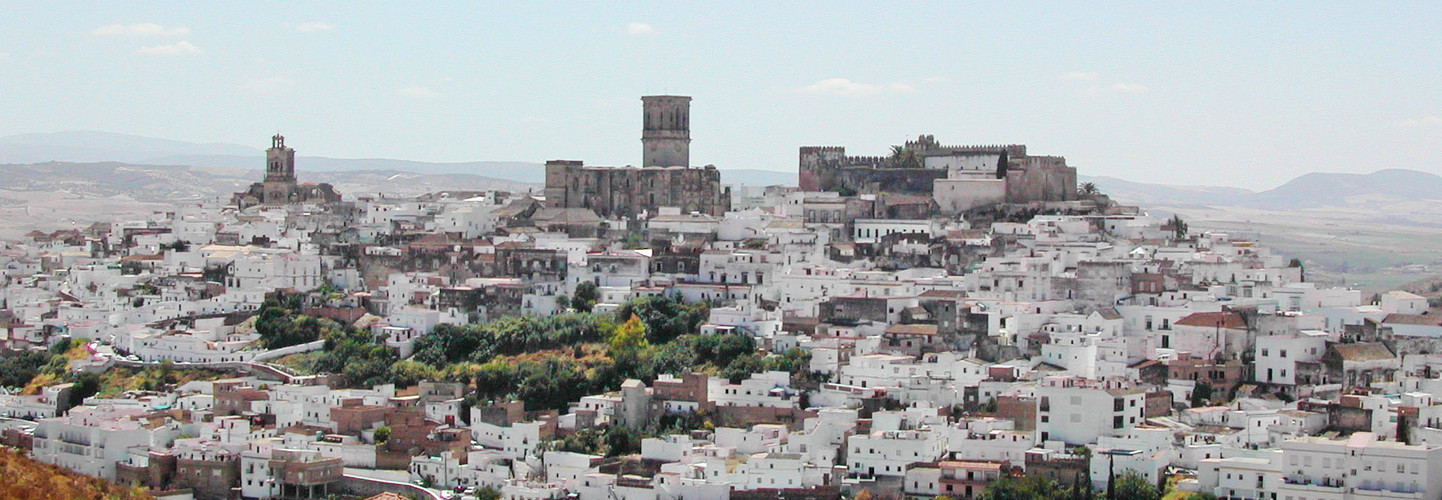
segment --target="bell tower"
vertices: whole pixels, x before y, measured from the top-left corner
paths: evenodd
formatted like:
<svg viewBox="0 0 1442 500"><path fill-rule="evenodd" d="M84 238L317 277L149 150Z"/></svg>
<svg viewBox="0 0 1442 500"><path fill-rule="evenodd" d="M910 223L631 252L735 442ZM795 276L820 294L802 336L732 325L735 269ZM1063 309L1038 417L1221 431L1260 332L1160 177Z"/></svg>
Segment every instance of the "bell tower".
<svg viewBox="0 0 1442 500"><path fill-rule="evenodd" d="M689 166L689 105L692 98L688 96L642 96L644 111L643 140L643 167Z"/></svg>
<svg viewBox="0 0 1442 500"><path fill-rule="evenodd" d="M265 182L283 182L294 183L296 179L294 169L295 150L285 146L283 136L278 134L272 137L272 147L267 150L267 162Z"/></svg>

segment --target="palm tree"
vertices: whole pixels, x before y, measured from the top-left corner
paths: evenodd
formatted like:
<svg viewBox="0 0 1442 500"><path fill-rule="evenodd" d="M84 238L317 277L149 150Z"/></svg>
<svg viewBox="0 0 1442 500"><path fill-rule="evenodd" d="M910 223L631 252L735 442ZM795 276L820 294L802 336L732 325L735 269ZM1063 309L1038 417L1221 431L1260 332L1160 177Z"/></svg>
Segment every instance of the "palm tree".
<svg viewBox="0 0 1442 500"><path fill-rule="evenodd" d="M1100 192L1096 185L1092 182L1084 182L1078 186L1077 190L1079 194L1088 196L1093 195L1099 194Z"/></svg>
<svg viewBox="0 0 1442 500"><path fill-rule="evenodd" d="M1176 239L1184 239L1188 233L1188 225L1180 218L1179 214L1175 214L1169 223Z"/></svg>
<svg viewBox="0 0 1442 500"><path fill-rule="evenodd" d="M919 161L914 150L905 146L892 146L890 159L896 168L919 168Z"/></svg>

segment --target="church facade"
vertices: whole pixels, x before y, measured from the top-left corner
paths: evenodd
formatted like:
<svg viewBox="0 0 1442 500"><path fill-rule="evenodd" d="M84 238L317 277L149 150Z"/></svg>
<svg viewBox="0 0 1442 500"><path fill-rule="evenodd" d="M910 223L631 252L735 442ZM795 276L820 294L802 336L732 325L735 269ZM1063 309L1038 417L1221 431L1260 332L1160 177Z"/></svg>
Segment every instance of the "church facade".
<svg viewBox="0 0 1442 500"><path fill-rule="evenodd" d="M647 96L642 98L644 111L642 142L644 147L642 167L601 167L584 165L581 161L553 160L546 163L545 205L549 208L586 208L604 218L638 218L657 214L660 207L676 207L683 213L699 213L720 216L730 209L730 191L721 184L720 171L712 165L695 168L689 167L689 105L692 98L685 96Z"/></svg>

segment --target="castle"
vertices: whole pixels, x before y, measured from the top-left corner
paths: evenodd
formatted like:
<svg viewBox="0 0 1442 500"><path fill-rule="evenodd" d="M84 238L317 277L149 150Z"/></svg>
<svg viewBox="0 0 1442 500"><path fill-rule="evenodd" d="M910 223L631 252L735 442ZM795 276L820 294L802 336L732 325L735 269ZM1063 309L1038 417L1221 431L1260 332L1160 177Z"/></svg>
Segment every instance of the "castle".
<svg viewBox="0 0 1442 500"><path fill-rule="evenodd" d="M1029 156L1025 145L943 146L930 135L925 135L894 148L891 156L847 156L844 147L800 147L799 176L801 189L807 191L834 191L849 195L880 192L932 196L944 212L958 212L979 206L1001 203L1023 203L1076 201L1077 170L1067 165L1064 156Z"/></svg>
<svg viewBox="0 0 1442 500"><path fill-rule="evenodd" d="M247 191L236 193L233 198L233 204L242 209L257 205L282 205L294 203L328 203L340 201L340 195L329 183L313 184L298 184L295 174L295 150L284 145L284 137L278 134L272 137L272 147L267 150L267 159L266 174L263 181L251 185Z"/></svg>
<svg viewBox="0 0 1442 500"><path fill-rule="evenodd" d="M644 113L643 135L643 161L641 167L608 167L586 166L581 161L553 160L546 163L545 205L549 208L584 208L606 218L635 218L659 213L659 207L675 207L686 213L698 213L720 216L730 209L730 191L721 185L720 172L713 165L697 168L689 167L689 107L691 98L687 96L647 96L642 98Z"/></svg>

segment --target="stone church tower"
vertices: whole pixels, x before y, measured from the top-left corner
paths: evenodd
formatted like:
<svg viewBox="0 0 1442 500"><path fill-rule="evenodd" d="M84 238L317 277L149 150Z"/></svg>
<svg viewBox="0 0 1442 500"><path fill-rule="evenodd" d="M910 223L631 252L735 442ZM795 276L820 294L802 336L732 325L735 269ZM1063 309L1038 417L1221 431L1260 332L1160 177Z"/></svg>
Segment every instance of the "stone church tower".
<svg viewBox="0 0 1442 500"><path fill-rule="evenodd" d="M258 205L277 206L298 203L311 203L318 204L340 202L342 197L329 183L312 184L298 184L295 172L295 151L285 145L283 136L278 134L272 137L272 147L266 151L266 166L263 181L252 184L246 191L235 193L231 202L241 210Z"/></svg>
<svg viewBox="0 0 1442 500"><path fill-rule="evenodd" d="M691 96L646 96L642 98L644 108L643 141L643 167L689 166L689 107Z"/></svg>
<svg viewBox="0 0 1442 500"><path fill-rule="evenodd" d="M296 184L296 180L294 167L295 153L294 149L285 146L283 136L277 134L272 137L272 147L267 150L267 163L266 174L263 182L262 203L270 205L287 203Z"/></svg>

